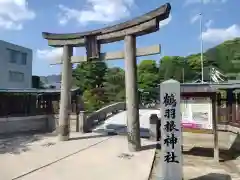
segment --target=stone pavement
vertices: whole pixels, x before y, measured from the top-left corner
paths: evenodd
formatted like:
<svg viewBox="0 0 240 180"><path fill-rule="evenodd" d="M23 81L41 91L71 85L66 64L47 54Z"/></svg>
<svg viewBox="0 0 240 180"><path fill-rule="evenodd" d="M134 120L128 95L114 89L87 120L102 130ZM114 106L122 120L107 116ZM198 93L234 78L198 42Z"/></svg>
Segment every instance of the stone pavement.
<svg viewBox="0 0 240 180"><path fill-rule="evenodd" d="M125 125L126 118L123 113L119 113L106 121L96 129L95 133L79 134L81 133L71 132L71 140L66 142L58 142L57 137L51 134L43 135L35 135L0 138L0 180L12 180L16 179L25 180L39 179L54 180L59 180L68 178L72 180L77 179L91 180L100 179L128 180L132 179L141 180L147 180L150 172L155 150L152 142L142 138L142 143L145 149L137 153L132 153L128 152L126 136L107 136L105 132L114 130L121 131ZM217 164L212 161L213 134L198 134L183 132L184 150L189 152L184 155L184 168L185 180L227 180L229 174L233 180L240 180L240 158L236 157L240 155L240 152L225 161ZM236 136L230 133L223 132L219 132L219 144L221 149L229 149ZM140 114L141 133L145 137L148 133L149 123L148 119L153 110L142 110ZM152 179L159 178L159 171L160 167L159 163L155 163ZM104 129L101 134L96 131ZM226 152L221 154L226 156Z"/></svg>
<svg viewBox="0 0 240 180"><path fill-rule="evenodd" d="M231 163L230 167L225 164L227 163L216 163L211 159L213 158L205 157L199 157L185 154L183 157L183 161L184 165L183 170L184 176L184 180L240 180L240 177L239 168L236 172L236 169L237 168L233 169L233 164ZM157 150L156 157L157 159L154 165L152 175L150 179L151 180L161 180L161 176L160 157L160 150Z"/></svg>
<svg viewBox="0 0 240 180"><path fill-rule="evenodd" d="M72 137L70 142L58 142L57 137L52 135L37 135L12 137L0 139L0 180L11 180L15 179L26 180L39 179L59 180L68 178L72 180L77 179L84 179L88 180L103 179L126 180L130 179L147 180L150 172L154 154L154 144L145 139L141 139L144 146L143 151L136 153L128 153L126 137L122 136L107 136L103 134L92 133L86 134L75 133L71 132ZM240 158L230 158L225 161L218 164L214 163L208 148L212 148L212 135L208 134L202 134L184 133L184 150L188 151L184 156L184 168L185 180L228 180L227 178L231 176L232 180L240 180ZM219 141L221 149L228 149L234 138L228 133L221 132ZM156 163L153 172L152 180L159 177L160 164ZM197 146L199 148L194 150ZM201 149L202 146L206 148Z"/></svg>
<svg viewBox="0 0 240 180"><path fill-rule="evenodd" d="M106 120L100 125L93 129L93 132L111 132L113 131L118 134L126 134L127 130L127 125L126 127L127 122L126 111L122 111L115 115L110 117ZM139 111L140 129L140 133L141 137L148 137L149 135L149 125L150 127L149 119L152 113L153 114L157 114L160 118L160 111L156 109L140 109Z"/></svg>
<svg viewBox="0 0 240 180"><path fill-rule="evenodd" d="M227 152L235 137L237 136L227 132L219 132L219 142L221 150L220 151L220 156L221 162L216 164L213 160L213 149L212 151L213 143L213 135L209 134L203 134L185 133L183 134L184 144L184 150L183 161L184 165L183 170L184 176L184 180L240 180L240 152L235 152L235 154L232 152ZM151 180L160 180L161 178L160 155L161 151L160 149L156 151L155 160L152 172Z"/></svg>
<svg viewBox="0 0 240 180"><path fill-rule="evenodd" d="M142 138L143 150L137 153L132 153L128 152L126 136L107 136L103 134L91 133L88 134L72 133L72 140L65 142L58 142L57 137L49 135L37 135L31 140L25 137L27 139L27 143L24 142L24 137L0 139L0 144L5 144L5 147L0 147L0 180L13 180L17 179L22 180L40 180L44 179L49 180L60 180L73 179L95 180L102 179L106 180L110 179L119 180L130 180L134 179L141 180L147 180L150 172L155 151L153 143Z"/></svg>

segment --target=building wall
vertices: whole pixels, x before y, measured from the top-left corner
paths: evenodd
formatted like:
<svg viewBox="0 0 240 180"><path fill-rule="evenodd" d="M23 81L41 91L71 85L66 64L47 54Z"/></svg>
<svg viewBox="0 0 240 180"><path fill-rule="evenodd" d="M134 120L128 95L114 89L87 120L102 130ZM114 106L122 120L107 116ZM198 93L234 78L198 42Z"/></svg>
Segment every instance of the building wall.
<svg viewBox="0 0 240 180"><path fill-rule="evenodd" d="M27 48L26 48L0 40L0 74L0 88L31 88L32 86L32 50Z"/></svg>
<svg viewBox="0 0 240 180"><path fill-rule="evenodd" d="M55 115L39 115L37 116L32 116L20 117L16 117L0 118L0 135L3 134L8 134L26 132L31 132L36 131L47 132L45 131L51 132L55 130L56 128L56 120L54 116Z"/></svg>

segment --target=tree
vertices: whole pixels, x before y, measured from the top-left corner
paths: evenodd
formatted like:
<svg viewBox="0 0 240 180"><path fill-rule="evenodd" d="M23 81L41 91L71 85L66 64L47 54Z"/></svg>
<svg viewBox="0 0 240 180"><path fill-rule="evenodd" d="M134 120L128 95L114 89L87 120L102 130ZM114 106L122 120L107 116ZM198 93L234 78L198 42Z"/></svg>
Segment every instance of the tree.
<svg viewBox="0 0 240 180"><path fill-rule="evenodd" d="M160 69L158 69L156 61L152 60L143 60L138 66L138 73L158 73L158 70Z"/></svg>
<svg viewBox="0 0 240 180"><path fill-rule="evenodd" d="M90 90L85 90L83 94L84 107L85 107L87 111L91 112L96 111L96 110L101 108L104 104L105 103L101 101L97 94L94 93Z"/></svg>
<svg viewBox="0 0 240 180"><path fill-rule="evenodd" d="M84 62L80 64L73 70L73 76L74 82L77 87L80 87L84 89L82 90L87 90L99 87L102 87L104 81L104 77L107 70L107 66L105 62Z"/></svg>
<svg viewBox="0 0 240 180"><path fill-rule="evenodd" d="M173 56L166 56L162 58L160 62L159 73L159 77L161 82L172 78L177 80L183 83L184 82L186 82L191 81L196 74L195 70L192 69L189 64L188 61L187 57Z"/></svg>
<svg viewBox="0 0 240 180"><path fill-rule="evenodd" d="M166 56L162 58L160 62L159 73L159 74L161 81L167 80L173 78L179 81L181 81L183 78L182 72L184 61L181 57L175 56Z"/></svg>
<svg viewBox="0 0 240 180"><path fill-rule="evenodd" d="M140 91L140 95L141 101L143 104L149 104L155 102L158 96L155 90L156 89L158 88L159 81L158 68L155 60L143 60L138 66L138 87Z"/></svg>
<svg viewBox="0 0 240 180"><path fill-rule="evenodd" d="M126 100L125 99L125 77L124 70L120 68L115 67L113 68L109 68L106 73L104 77L104 84L105 92L108 97L109 102L113 102Z"/></svg>
<svg viewBox="0 0 240 180"><path fill-rule="evenodd" d="M103 83L104 85L104 77L107 70L107 65L103 62L84 62L80 64L73 71L73 79L74 85L81 88L84 93L84 94L87 110L96 110L104 104L107 100L104 94Z"/></svg>

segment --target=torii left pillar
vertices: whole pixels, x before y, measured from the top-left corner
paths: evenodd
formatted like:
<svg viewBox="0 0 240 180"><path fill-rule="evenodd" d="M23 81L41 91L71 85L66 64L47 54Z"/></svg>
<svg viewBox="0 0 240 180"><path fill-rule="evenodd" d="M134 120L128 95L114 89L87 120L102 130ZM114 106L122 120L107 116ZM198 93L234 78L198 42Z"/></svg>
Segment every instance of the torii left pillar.
<svg viewBox="0 0 240 180"><path fill-rule="evenodd" d="M62 68L62 73L61 92L60 103L59 122L59 131L58 129L59 136L59 140L61 141L65 141L69 140L70 124L69 116L70 110L71 92L72 72L71 56L73 55L73 47L71 46L66 45L63 47L63 51L62 60L63 61Z"/></svg>

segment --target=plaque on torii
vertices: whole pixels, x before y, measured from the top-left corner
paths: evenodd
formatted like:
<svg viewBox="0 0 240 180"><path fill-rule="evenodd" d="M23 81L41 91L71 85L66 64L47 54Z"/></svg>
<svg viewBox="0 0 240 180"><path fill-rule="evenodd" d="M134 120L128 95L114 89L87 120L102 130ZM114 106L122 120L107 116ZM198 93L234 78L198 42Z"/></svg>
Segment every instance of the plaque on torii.
<svg viewBox="0 0 240 180"><path fill-rule="evenodd" d="M78 33L56 34L54 33L42 32L43 38L48 40L48 45L54 47L63 47L63 54L62 59L55 62L55 64L63 63L60 107L59 126L59 134L60 140L69 140L69 107L70 95L69 97L71 78L71 67L72 69L71 63L77 63L85 61L106 60L111 60L124 58L125 62L126 101L128 134L129 149L133 151L140 150L141 146L140 136L138 90L137 86L136 57L139 56L143 56L156 54L160 53L160 45L136 49L136 37L159 31L159 22L168 18L171 10L171 5L168 3L146 14L129 21L112 26L96 30L86 32ZM124 51L122 52L101 53L100 50L101 44L112 43L120 40L124 40ZM73 47L86 47L87 56L79 57L72 56L73 52Z"/></svg>

